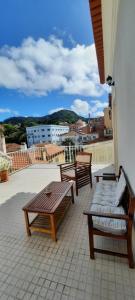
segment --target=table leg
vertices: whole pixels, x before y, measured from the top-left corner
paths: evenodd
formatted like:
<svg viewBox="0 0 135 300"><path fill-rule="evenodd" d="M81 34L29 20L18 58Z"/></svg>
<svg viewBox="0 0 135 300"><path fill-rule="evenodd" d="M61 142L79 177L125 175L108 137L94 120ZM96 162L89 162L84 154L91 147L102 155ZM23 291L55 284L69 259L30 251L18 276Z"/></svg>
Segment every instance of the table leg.
<svg viewBox="0 0 135 300"><path fill-rule="evenodd" d="M25 220L26 226L27 235L30 236L31 236L31 232L29 228L29 223L28 212L26 211L24 211Z"/></svg>
<svg viewBox="0 0 135 300"><path fill-rule="evenodd" d="M51 227L51 234L54 241L57 241L56 233L56 229L55 218L54 214L52 215L50 215Z"/></svg>
<svg viewBox="0 0 135 300"><path fill-rule="evenodd" d="M74 203L74 195L73 184L71 187L71 193L72 199L72 203Z"/></svg>

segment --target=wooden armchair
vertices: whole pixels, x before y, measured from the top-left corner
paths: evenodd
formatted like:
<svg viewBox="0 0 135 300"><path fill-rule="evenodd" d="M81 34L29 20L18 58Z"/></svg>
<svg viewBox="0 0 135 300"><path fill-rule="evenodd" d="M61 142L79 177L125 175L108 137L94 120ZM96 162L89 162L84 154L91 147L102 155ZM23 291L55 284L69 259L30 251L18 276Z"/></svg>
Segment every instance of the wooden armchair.
<svg viewBox="0 0 135 300"><path fill-rule="evenodd" d="M63 164L59 164L60 168L61 181L71 181L71 180L75 181L76 185L76 194L78 197L78 189L79 189L83 186L90 184L90 185L92 189L92 180L91 167L92 155L91 153L83 152L79 152L76 156L76 160L74 163L66 164L68 163Z"/></svg>

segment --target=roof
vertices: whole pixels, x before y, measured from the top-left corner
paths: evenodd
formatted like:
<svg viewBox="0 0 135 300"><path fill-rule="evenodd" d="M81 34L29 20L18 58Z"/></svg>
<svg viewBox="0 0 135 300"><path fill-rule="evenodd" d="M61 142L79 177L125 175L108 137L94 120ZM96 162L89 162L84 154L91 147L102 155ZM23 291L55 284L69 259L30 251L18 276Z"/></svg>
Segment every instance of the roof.
<svg viewBox="0 0 135 300"><path fill-rule="evenodd" d="M41 144L37 144L34 146L39 147L45 147L46 151L48 156L57 155L63 152L64 150L64 148L55 144L49 144L43 143Z"/></svg>
<svg viewBox="0 0 135 300"><path fill-rule="evenodd" d="M83 125L87 123L85 122L80 119L76 122L76 125L84 126Z"/></svg>
<svg viewBox="0 0 135 300"><path fill-rule="evenodd" d="M60 125L52 124L37 124L39 125L29 126L25 128L28 129L34 129L35 128L36 129L44 127L47 128L54 127L58 128L57 127L59 128L64 127L69 127L69 124Z"/></svg>
<svg viewBox="0 0 135 300"><path fill-rule="evenodd" d="M13 152L17 151L21 149L21 145L16 143L8 143L6 144L6 148L7 154L9 152Z"/></svg>
<svg viewBox="0 0 135 300"><path fill-rule="evenodd" d="M63 136L67 137L65 136L69 137L72 136L70 137L81 135L85 135L85 133L78 132L74 131L69 131L68 133L62 134L59 136Z"/></svg>
<svg viewBox="0 0 135 300"><path fill-rule="evenodd" d="M103 83L105 82L105 78L104 61L104 56L103 39L103 34L102 19L101 2L101 0L89 0L90 8L92 23L94 37L96 50L97 57L98 63L99 74L100 78L100 82Z"/></svg>

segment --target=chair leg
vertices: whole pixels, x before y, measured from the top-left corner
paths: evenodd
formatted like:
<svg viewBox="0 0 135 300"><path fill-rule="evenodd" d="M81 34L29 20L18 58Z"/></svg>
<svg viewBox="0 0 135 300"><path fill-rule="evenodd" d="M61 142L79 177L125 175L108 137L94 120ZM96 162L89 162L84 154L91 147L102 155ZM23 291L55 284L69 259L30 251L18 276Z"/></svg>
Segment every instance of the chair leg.
<svg viewBox="0 0 135 300"><path fill-rule="evenodd" d="M127 240L127 248L128 256L129 266L130 268L134 268L133 254L132 247L132 236L129 236Z"/></svg>
<svg viewBox="0 0 135 300"><path fill-rule="evenodd" d="M95 259L94 250L94 237L92 228L93 226L92 221L92 217L90 216L88 216L88 228L89 242L90 256L91 259Z"/></svg>
<svg viewBox="0 0 135 300"><path fill-rule="evenodd" d="M77 182L76 185L76 196L78 196L78 191Z"/></svg>

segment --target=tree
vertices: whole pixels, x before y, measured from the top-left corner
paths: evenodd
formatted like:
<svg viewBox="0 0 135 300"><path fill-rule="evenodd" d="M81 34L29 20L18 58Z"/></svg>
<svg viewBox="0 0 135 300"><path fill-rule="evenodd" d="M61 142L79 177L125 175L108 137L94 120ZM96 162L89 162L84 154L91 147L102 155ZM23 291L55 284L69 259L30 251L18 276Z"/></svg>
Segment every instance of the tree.
<svg viewBox="0 0 135 300"><path fill-rule="evenodd" d="M17 143L19 144L23 142L26 142L26 131L25 126L21 124L17 125L8 124L4 124L4 131L5 135L6 143Z"/></svg>
<svg viewBox="0 0 135 300"><path fill-rule="evenodd" d="M62 145L65 146L74 146L75 144L72 139L68 138L66 139L64 139L66 140L62 142Z"/></svg>
<svg viewBox="0 0 135 300"><path fill-rule="evenodd" d="M65 147L65 161L70 163L73 162L74 162L75 158L75 151L76 153L75 148L75 144L72 139L68 138L66 139L64 140L66 141L62 142L62 145L67 147Z"/></svg>

